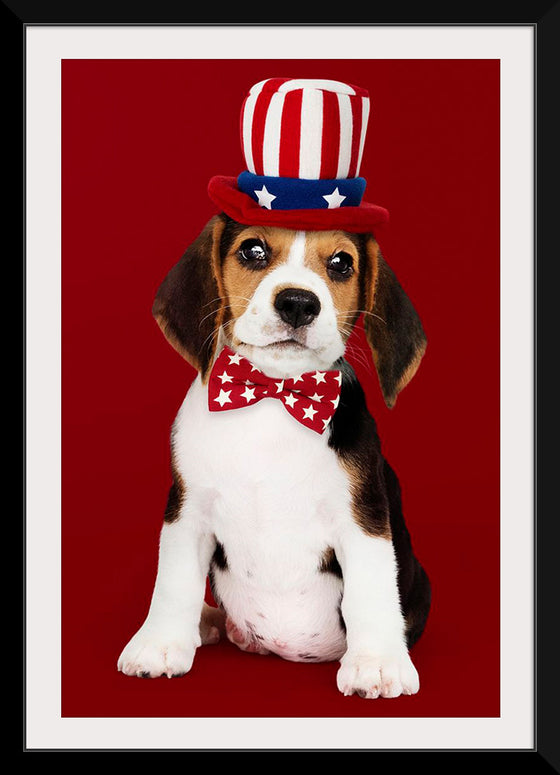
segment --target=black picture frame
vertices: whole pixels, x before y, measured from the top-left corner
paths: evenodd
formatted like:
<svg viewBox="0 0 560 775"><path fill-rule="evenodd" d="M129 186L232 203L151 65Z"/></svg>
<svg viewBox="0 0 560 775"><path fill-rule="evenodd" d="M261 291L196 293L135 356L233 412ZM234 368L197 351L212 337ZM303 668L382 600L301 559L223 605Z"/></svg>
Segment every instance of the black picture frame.
<svg viewBox="0 0 560 775"><path fill-rule="evenodd" d="M12 267L22 288L20 368L22 383L21 397L23 485L25 481L25 233L25 30L28 25L136 25L149 24L172 25L220 24L315 25L528 25L534 27L534 189L535 193L534 288L534 402L533 406L534 440L533 476L534 484L534 613L535 743L532 751L484 750L399 751L403 756L437 754L444 756L443 766L449 766L448 757L458 753L484 754L484 766L503 766L503 756L529 756L518 763L541 772L560 771L560 751L556 702L560 685L556 663L558 649L556 635L558 582L556 577L558 538L557 498L552 497L550 484L555 482L556 469L554 408L550 393L556 385L546 372L551 359L548 340L558 328L554 316L557 304L552 296L556 289L548 274L549 267L554 265L558 249L552 233L557 220L559 167L558 160L559 117L556 80L559 72L560 2L534 2L523 7L511 7L489 2L472 2L466 7L428 7L416 4L380 7L365 18L335 19L325 9L320 22L304 11L294 20L240 19L240 8L227 7L220 21L210 20L199 10L198 15L182 3L162 0L152 6L114 0L82 0L78 3L61 0L4 0L0 4L0 16L6 86L4 101L10 119L4 122L7 133L4 149L13 165L9 175L11 195L4 206L5 222L20 250L21 264L14 259ZM35 752L27 746L25 728L25 628L23 624L23 677L22 752ZM22 539L25 547L25 499L22 504ZM23 583L22 606L22 624L25 620L25 587ZM491 755L501 753L499 764ZM379 755L391 752L375 751Z"/></svg>

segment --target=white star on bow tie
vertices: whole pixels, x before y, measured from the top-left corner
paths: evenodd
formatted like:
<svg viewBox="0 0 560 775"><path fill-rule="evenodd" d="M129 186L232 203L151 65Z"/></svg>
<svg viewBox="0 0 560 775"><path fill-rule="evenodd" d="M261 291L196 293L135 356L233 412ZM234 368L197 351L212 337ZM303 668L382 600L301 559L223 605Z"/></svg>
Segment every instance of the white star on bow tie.
<svg viewBox="0 0 560 775"><path fill-rule="evenodd" d="M317 412L318 411L314 409L312 405L308 406L310 407L304 408L303 413L303 417L309 419L313 421L314 416Z"/></svg>
<svg viewBox="0 0 560 775"><path fill-rule="evenodd" d="M255 400L255 388L251 388L247 385L244 392L240 395L246 399L247 403L251 400Z"/></svg>
<svg viewBox="0 0 560 775"><path fill-rule="evenodd" d="M221 407L223 407L225 403L232 403L232 402L230 398L231 390L229 391L224 391L222 388L218 397L214 399L215 401L219 403Z"/></svg>
<svg viewBox="0 0 560 775"><path fill-rule="evenodd" d="M317 385L321 382L326 382L325 378L325 374L326 373L317 371L312 375L315 380Z"/></svg>
<svg viewBox="0 0 560 775"><path fill-rule="evenodd" d="M285 403L291 407L292 408L293 408L298 399L294 397L294 395L290 393L284 397Z"/></svg>
<svg viewBox="0 0 560 775"><path fill-rule="evenodd" d="M218 375L218 378L222 381L222 385L223 384L227 382L232 382L232 378L225 370L222 375Z"/></svg>

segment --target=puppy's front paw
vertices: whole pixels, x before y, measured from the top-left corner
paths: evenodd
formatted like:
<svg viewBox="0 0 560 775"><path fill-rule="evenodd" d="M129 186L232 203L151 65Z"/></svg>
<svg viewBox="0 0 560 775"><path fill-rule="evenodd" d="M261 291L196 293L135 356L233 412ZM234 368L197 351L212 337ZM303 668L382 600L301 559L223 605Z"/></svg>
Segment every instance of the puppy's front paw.
<svg viewBox="0 0 560 775"><path fill-rule="evenodd" d="M118 670L128 675L146 678L165 676L169 678L182 676L191 669L196 649L200 642L199 638L186 638L182 636L158 633L150 628L143 626L133 637L126 646L120 656L117 664Z"/></svg>
<svg viewBox="0 0 560 775"><path fill-rule="evenodd" d="M404 694L411 695L419 691L419 679L418 674L407 652L406 651L398 655L378 656L363 654L352 655L347 653L341 660L341 666L337 674L337 687L346 696L356 693L361 697L369 699L380 697L392 698Z"/></svg>

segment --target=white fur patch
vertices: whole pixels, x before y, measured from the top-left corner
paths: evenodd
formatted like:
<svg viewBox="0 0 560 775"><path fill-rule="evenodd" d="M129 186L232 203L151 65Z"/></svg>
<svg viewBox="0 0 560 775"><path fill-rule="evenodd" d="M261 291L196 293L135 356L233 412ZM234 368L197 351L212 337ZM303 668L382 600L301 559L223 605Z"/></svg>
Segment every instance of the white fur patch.
<svg viewBox="0 0 560 775"><path fill-rule="evenodd" d="M297 231L291 245L286 263L290 266L304 266L305 255L306 235L305 231Z"/></svg>

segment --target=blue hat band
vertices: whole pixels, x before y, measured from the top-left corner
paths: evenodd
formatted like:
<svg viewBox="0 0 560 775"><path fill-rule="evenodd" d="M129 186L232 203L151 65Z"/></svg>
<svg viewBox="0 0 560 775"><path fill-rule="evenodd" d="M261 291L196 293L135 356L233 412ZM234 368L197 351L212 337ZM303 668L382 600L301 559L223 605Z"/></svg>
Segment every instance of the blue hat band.
<svg viewBox="0 0 560 775"><path fill-rule="evenodd" d="M336 209L342 207L356 207L360 205L366 186L366 180L362 177L343 179L314 179L286 178L256 175L245 170L237 177L238 189L248 195L261 206L273 210L318 209Z"/></svg>

